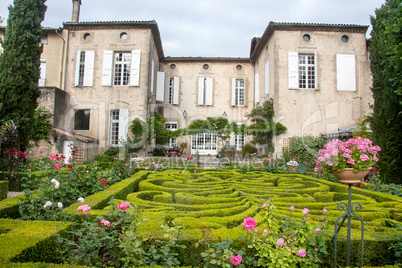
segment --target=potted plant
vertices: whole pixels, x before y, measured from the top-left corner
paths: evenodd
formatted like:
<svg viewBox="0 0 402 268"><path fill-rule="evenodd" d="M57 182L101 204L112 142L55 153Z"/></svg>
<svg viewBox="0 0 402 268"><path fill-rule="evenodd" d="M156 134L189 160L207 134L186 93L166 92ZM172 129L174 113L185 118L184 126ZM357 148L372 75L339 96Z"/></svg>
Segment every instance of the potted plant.
<svg viewBox="0 0 402 268"><path fill-rule="evenodd" d="M381 150L380 146L373 145L371 139L364 139L358 136L357 138L348 140L344 142L338 139L336 139L324 145L324 148L319 150L319 156L316 161L315 172L332 172L342 183L359 183L364 176L369 172L372 165L378 161L377 152Z"/></svg>
<svg viewBox="0 0 402 268"><path fill-rule="evenodd" d="M297 171L299 164L297 161L293 160L289 161L286 164L288 167L290 171L295 172Z"/></svg>

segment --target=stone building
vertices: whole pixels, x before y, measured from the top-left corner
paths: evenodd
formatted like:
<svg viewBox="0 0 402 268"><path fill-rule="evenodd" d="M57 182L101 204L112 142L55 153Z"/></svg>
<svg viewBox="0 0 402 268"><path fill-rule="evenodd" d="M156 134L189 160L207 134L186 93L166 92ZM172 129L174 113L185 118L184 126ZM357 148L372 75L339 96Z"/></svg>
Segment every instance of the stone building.
<svg viewBox="0 0 402 268"><path fill-rule="evenodd" d="M81 160L93 159L94 155L101 153L111 146L120 146L129 134L128 127L134 118L147 119L153 110L167 118L167 128L172 129L182 128L194 121L208 117L225 116L231 122L247 124L246 113L266 101L274 102L276 119L288 128L286 132L274 138L276 154L281 155L283 146L287 146L288 138L294 136L317 135L353 125L359 117L370 112L371 92L371 74L368 59L366 32L369 26L270 22L262 36L251 39L250 58L198 57L165 57L158 27L156 21L127 21L79 22L80 0L73 0L73 10L72 21L64 23L60 29L45 28L43 40L44 48L41 63L41 78L39 82L43 93L39 103L54 112L54 125L57 134L52 146L48 145L47 153L58 153L71 156L73 147L75 155ZM186 154L217 155L222 145L214 133L207 132L171 140L167 146L174 147L181 141L187 141ZM230 139L230 144L239 151L249 138L237 134ZM4 33L4 28L0 28L0 38Z"/></svg>

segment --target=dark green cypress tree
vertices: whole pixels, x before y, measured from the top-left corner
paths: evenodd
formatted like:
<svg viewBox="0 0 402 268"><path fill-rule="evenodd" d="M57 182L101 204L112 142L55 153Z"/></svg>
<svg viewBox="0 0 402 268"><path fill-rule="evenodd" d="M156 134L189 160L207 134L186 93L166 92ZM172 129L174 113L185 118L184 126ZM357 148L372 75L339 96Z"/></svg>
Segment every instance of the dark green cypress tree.
<svg viewBox="0 0 402 268"><path fill-rule="evenodd" d="M401 0L387 0L383 6L375 11L376 16L371 18L372 27L373 25L370 53L371 67L373 78L373 82L372 91L374 100L373 115L371 119L371 128L373 131L373 139L376 144L380 146L382 150L379 154L379 159L378 166L380 170L381 178L384 182L402 183L402 178L400 169L402 166L402 159L401 155L402 149L402 123L401 96L398 92L397 84L395 82L395 77L400 77L400 73L396 71L394 61L392 60L395 53L395 47L400 44L395 43L397 39L391 37L390 30L401 18L398 18L396 10L401 5Z"/></svg>
<svg viewBox="0 0 402 268"><path fill-rule="evenodd" d="M46 0L14 0L13 6L9 5L9 16L7 23L4 39L1 43L4 52L0 55L0 120L13 120L18 130L20 142L20 150L25 150L29 142L30 134L34 124L34 112L38 104L37 99L40 95L40 91L38 87L38 80L40 76L40 57L43 48L40 44L40 40L42 35L42 29L41 25L47 8L45 4Z"/></svg>

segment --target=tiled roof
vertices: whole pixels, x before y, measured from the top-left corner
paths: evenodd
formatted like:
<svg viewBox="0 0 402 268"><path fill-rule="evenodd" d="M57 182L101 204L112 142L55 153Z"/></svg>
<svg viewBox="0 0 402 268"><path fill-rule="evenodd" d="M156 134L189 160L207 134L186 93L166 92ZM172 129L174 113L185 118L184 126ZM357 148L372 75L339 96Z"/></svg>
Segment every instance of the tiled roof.
<svg viewBox="0 0 402 268"><path fill-rule="evenodd" d="M314 31L335 32L356 33L360 33L365 34L369 26L364 25L348 24L336 24L314 23L303 23L281 22L273 22L271 21L268 25L263 34L261 38L258 39L258 43L255 45L255 49L250 50L250 57L252 61L255 61L262 49L269 39L272 34L276 31Z"/></svg>
<svg viewBox="0 0 402 268"><path fill-rule="evenodd" d="M161 60L164 62L250 62L250 58L232 57L166 57Z"/></svg>

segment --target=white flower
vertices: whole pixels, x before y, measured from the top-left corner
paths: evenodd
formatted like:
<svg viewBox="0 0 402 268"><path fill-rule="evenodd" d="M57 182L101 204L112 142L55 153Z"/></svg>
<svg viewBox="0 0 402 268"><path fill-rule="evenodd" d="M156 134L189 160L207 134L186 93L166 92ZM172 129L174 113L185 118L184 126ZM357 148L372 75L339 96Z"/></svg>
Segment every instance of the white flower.
<svg viewBox="0 0 402 268"><path fill-rule="evenodd" d="M61 208L59 209L63 208L63 206L61 202L58 202L57 204L58 208Z"/></svg>
<svg viewBox="0 0 402 268"><path fill-rule="evenodd" d="M58 189L60 187L60 183L55 179L52 179L51 182L55 184L55 189Z"/></svg>
<svg viewBox="0 0 402 268"><path fill-rule="evenodd" d="M84 202L84 198L81 197L77 199L77 201L83 203Z"/></svg>
<svg viewBox="0 0 402 268"><path fill-rule="evenodd" d="M52 202L48 201L47 201L43 207L46 208L52 206Z"/></svg>
<svg viewBox="0 0 402 268"><path fill-rule="evenodd" d="M293 166L295 167L299 166L298 162L294 160L292 160L286 163L288 164L285 165L289 166Z"/></svg>

